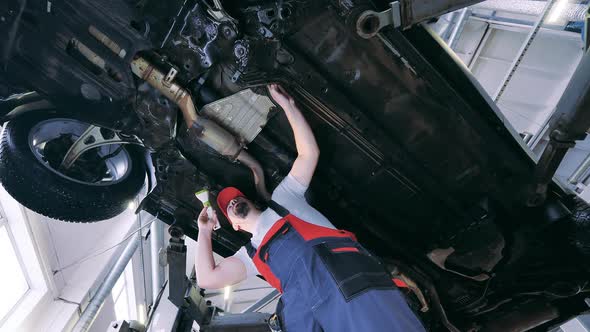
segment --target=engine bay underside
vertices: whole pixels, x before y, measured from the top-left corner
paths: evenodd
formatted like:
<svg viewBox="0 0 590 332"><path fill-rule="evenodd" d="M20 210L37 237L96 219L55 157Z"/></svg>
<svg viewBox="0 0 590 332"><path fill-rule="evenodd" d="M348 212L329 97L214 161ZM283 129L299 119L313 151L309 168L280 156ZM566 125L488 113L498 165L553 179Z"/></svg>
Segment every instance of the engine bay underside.
<svg viewBox="0 0 590 332"><path fill-rule="evenodd" d="M151 155L153 176L148 196L139 206L167 223L182 227L186 235L196 240L198 231L195 221L179 225L178 220L194 220L202 207L194 192L207 187L214 195L225 186L236 186L250 197L259 195L250 167L236 155L243 150L260 162L270 193L287 174L297 152L287 119L268 96L267 83L280 83L292 94L313 129L321 151L318 169L307 194L309 202L340 228L351 231L394 270L417 283L422 299L416 293L415 309L427 307L422 318L434 329L477 330L483 326L495 331L505 326L534 327L579 312L584 293L588 291L588 265L576 263L587 259L578 248L589 246L571 241L571 233L589 221L572 218L575 202L555 185L550 186L544 203L531 207L526 205L528 185L534 180L534 163L514 133L503 124L497 109L481 89L457 71L457 63L425 26L417 25L403 31L389 26L368 40L357 33L357 19L364 10L388 8L385 1L192 1L72 1L54 4L48 13L45 2L10 1L0 6L4 19L0 27L10 37L2 46L2 89L12 92L35 91L74 118L140 138ZM236 137L238 153L224 156L200 139L175 100L161 90L176 84L193 100L198 116L216 123ZM246 234L233 231L228 221L222 218L222 227L214 233L214 250L223 257L234 254L249 238ZM140 58L165 76L160 91L133 74L129 64ZM511 316L516 312L522 315L518 321Z"/></svg>

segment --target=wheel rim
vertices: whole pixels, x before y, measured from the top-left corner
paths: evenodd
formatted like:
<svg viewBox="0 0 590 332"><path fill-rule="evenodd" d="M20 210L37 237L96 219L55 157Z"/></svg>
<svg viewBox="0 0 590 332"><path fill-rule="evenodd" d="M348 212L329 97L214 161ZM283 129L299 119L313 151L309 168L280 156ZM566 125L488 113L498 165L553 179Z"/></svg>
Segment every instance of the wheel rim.
<svg viewBox="0 0 590 332"><path fill-rule="evenodd" d="M100 163L96 165L96 181L90 181L85 177L80 175L85 173L83 160L75 162L67 174L60 170L54 162L52 166L51 160L62 160L65 155L53 154L48 147L49 144L55 146L59 140L66 140L64 136L76 141L90 125L73 119L56 118L43 121L38 123L30 130L28 140L30 150L39 162L46 168L57 175L71 181L86 185L99 186L106 186L115 184L124 180L129 174L131 170L131 161L130 156L127 151L118 144L102 146L86 152L79 158L92 157ZM62 151L67 151L71 145L63 144ZM119 150L117 154L104 160L100 160L116 152Z"/></svg>

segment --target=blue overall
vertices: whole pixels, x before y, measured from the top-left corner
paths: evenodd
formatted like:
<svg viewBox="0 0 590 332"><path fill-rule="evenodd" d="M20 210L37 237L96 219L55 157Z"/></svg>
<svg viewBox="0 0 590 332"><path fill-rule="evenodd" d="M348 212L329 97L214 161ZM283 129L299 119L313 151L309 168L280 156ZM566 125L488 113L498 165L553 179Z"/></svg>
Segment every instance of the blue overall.
<svg viewBox="0 0 590 332"><path fill-rule="evenodd" d="M277 309L283 331L319 331L334 332L357 331L361 332L382 331L425 331L421 323L409 307L404 297L397 288L381 263L357 242L353 233L330 229L305 222L286 212L273 209L283 216L269 231L256 251L250 243L246 247L258 270L271 284L283 293Z"/></svg>

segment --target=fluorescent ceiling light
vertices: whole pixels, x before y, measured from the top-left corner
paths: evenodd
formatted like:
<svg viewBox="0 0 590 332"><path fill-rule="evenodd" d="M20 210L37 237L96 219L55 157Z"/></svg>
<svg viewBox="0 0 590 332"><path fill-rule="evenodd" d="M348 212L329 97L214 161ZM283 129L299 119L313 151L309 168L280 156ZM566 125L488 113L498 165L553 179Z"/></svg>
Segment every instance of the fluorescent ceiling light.
<svg viewBox="0 0 590 332"><path fill-rule="evenodd" d="M554 23L560 19L568 3L568 0L559 0L554 4L549 17L547 20L547 23Z"/></svg>
<svg viewBox="0 0 590 332"><path fill-rule="evenodd" d="M226 286L224 289L224 300L228 300L230 296L231 288L231 286Z"/></svg>

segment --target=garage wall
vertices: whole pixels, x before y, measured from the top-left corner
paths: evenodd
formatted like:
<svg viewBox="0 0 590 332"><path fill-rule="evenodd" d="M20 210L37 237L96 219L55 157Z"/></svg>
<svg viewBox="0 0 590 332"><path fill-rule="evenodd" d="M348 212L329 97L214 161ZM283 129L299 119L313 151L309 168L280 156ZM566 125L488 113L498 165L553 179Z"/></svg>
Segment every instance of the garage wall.
<svg viewBox="0 0 590 332"><path fill-rule="evenodd" d="M542 29L534 40L497 105L518 132L535 134L539 132L557 104L583 54L582 43L579 33ZM474 20L467 23L464 31L457 45L456 52L469 66L472 72L488 93L493 96L500 87L528 33L528 28L490 24Z"/></svg>
<svg viewBox="0 0 590 332"><path fill-rule="evenodd" d="M85 307L112 264L124 246L124 244L102 254L93 256L97 253L122 241L123 237L136 227L135 217L131 211L127 211L122 215L110 220L89 224L75 224L56 221L27 210L26 212L30 222L36 231L35 236L49 261L56 285L56 302L49 306L59 306L63 303L75 304L79 307ZM112 298L108 297L93 327L94 331L104 331L111 321L116 320ZM79 314L79 308L70 313L69 325L73 326ZM39 320L38 325L39 331L43 331L43 322ZM64 311L64 315L69 313Z"/></svg>
<svg viewBox="0 0 590 332"><path fill-rule="evenodd" d="M226 294L226 289L212 290L206 290L206 299L211 300L212 305L223 309L228 312L235 313L239 313L265 296L274 290L267 282L256 276L253 276L240 283L229 288L229 294ZM187 264L187 275L190 275L194 266L194 258L196 254L196 242L190 239L186 239L188 263ZM261 312L274 313L276 306L276 301L273 303L269 303ZM223 259L220 255L213 254L217 264Z"/></svg>
<svg viewBox="0 0 590 332"><path fill-rule="evenodd" d="M7 212L8 218L21 220L30 227L32 240L39 255L39 263L43 265L48 278L48 289L46 298L27 314L26 322L1 331L69 331L74 325L126 244L123 240L140 227L138 219L130 209L121 215L109 220L89 224L68 223L48 218L26 209L15 201L5 192L0 193L0 202ZM133 300L129 300L131 311L127 317L118 316L113 298L109 296L102 307L97 318L91 327L90 332L101 332L106 330L111 322L121 319L136 320L146 323L148 307L152 304L151 277L150 241L146 238L149 227L145 227L142 233L143 258L138 249L131 262L131 270ZM243 282L230 288L229 297L225 293L225 289L217 290L207 290L206 297L212 301L213 305L233 313L239 313L272 291L270 285L257 277L252 277ZM196 242L187 238L187 275L191 274L194 264ZM166 317L159 315L154 322L156 325L165 323L169 325L174 316ZM161 300L160 306L174 312L174 308L165 295ZM146 226L154 217L142 213L142 226ZM276 305L275 301L266 306L262 311L270 313L274 312ZM222 258L216 255L217 261Z"/></svg>
<svg viewBox="0 0 590 332"><path fill-rule="evenodd" d="M59 290L65 291L65 295L71 296L73 300L77 300L79 295L75 294L75 288L89 288L84 282L89 276L97 274L97 268L105 264L104 259L111 255L105 254L78 264L75 263L95 252L115 243L130 229L135 219L133 215L127 212L123 215L113 219L101 222L84 224L78 223L67 223L45 217L29 210L25 210L31 223L35 225L39 241L43 241L43 247L47 248L46 253L50 262Z"/></svg>
<svg viewBox="0 0 590 332"><path fill-rule="evenodd" d="M45 277L42 282L46 284L46 294L33 305L18 308L18 315L27 318L18 323L1 326L0 331L69 331L78 319L80 312L84 309L126 244L125 238L139 228L139 222L133 210L128 210L119 216L109 220L89 224L68 223L44 217L21 206L0 187L0 202L7 218L21 224L25 224L30 233L20 234L17 243L30 240L37 254L24 257L26 264L39 264L43 269ZM143 261L139 249L132 259L133 270L129 271L134 280L129 291L133 296L128 302L131 308L126 319L141 320L145 322L147 306L151 303L151 270L149 252L149 240L143 239ZM110 322L118 319L112 297L108 297L90 331L100 332L105 331ZM150 215L142 215L143 225L153 219ZM150 227L146 227L143 233L145 235Z"/></svg>
<svg viewBox="0 0 590 332"><path fill-rule="evenodd" d="M115 309L113 299L109 296L105 301L105 302L99 313L97 318L92 325L88 331L89 332L105 332L109 327L111 323L116 320L115 315Z"/></svg>
<svg viewBox="0 0 590 332"><path fill-rule="evenodd" d="M498 103L499 108L512 126L521 134L529 134L539 138L533 152L538 155L543 149L547 140L545 126L565 90L583 55L583 45L580 33L564 31L564 26L567 22L562 21L551 25L544 24L533 41ZM472 6L473 12L477 17L472 17L467 21L454 49L457 54L469 68L489 95L494 96L500 87L537 17L505 12L483 12ZM570 184L567 180L590 153L590 138L578 143L575 148L569 151L558 169L554 178L565 188L577 193L582 198L590 202L590 191L585 189L590 182L590 171L582 178L587 180L577 185ZM487 15L493 16L493 20L480 18Z"/></svg>

